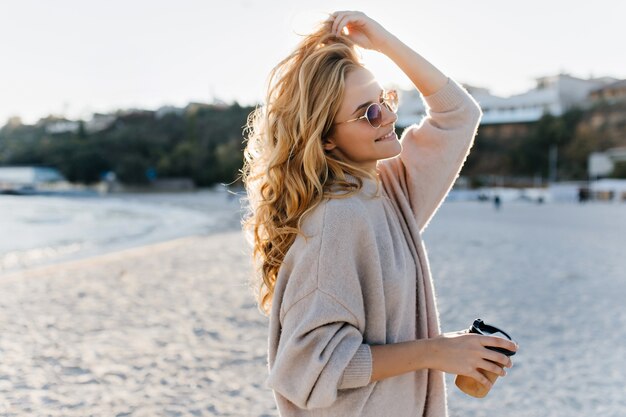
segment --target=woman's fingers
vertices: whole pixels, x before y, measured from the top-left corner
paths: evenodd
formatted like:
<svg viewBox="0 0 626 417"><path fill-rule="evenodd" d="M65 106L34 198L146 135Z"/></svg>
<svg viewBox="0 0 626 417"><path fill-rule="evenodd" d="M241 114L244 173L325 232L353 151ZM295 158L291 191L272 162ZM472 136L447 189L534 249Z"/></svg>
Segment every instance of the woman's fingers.
<svg viewBox="0 0 626 417"><path fill-rule="evenodd" d="M346 17L344 16L340 16L335 20L334 29L332 33L336 36L338 37L340 35L343 28L344 23L343 23Z"/></svg>
<svg viewBox="0 0 626 417"><path fill-rule="evenodd" d="M342 11L337 11L339 12L334 12L332 15L333 20L332 29L332 33L335 34L338 32L338 26L341 19L348 12Z"/></svg>
<svg viewBox="0 0 626 417"><path fill-rule="evenodd" d="M493 385L489 379L483 374L479 371L478 370L474 370L469 376L470 376L477 381L489 389L490 389L494 386Z"/></svg>
<svg viewBox="0 0 626 417"><path fill-rule="evenodd" d="M512 342L499 338L482 335L470 334L464 330L460 331L442 334L432 339L435 347L433 351L438 352L433 361L434 368L450 373L466 375L472 377L484 385L491 387L488 378L481 374L481 370L491 372L499 376L506 376L506 372L503 368L512 366L511 359L505 354L486 348L488 346L502 347L507 349L511 347L507 342Z"/></svg>
<svg viewBox="0 0 626 417"><path fill-rule="evenodd" d="M378 46L386 42L390 35L382 26L362 12L358 11L343 11L336 12L331 15L333 19L330 29L333 36L338 37L344 36L353 41L358 46L365 49L371 49L378 50ZM344 28L348 28L348 33L344 35Z"/></svg>
<svg viewBox="0 0 626 417"><path fill-rule="evenodd" d="M350 11L341 11L331 14L334 18L332 28L332 32L335 36L339 36L346 25L352 20L356 20L362 16L362 12Z"/></svg>
<svg viewBox="0 0 626 417"><path fill-rule="evenodd" d="M338 13L336 12L332 14L331 18L332 20L331 33L336 33L336 26L338 23Z"/></svg>
<svg viewBox="0 0 626 417"><path fill-rule="evenodd" d="M511 368L512 367L512 363L511 359L507 356L503 354L487 349L486 348L484 353L483 351L483 355L484 359L491 360L489 361L495 362L502 365L502 366Z"/></svg>
<svg viewBox="0 0 626 417"><path fill-rule="evenodd" d="M503 368L492 362L487 360L484 360L480 366L479 364L479 368L493 373L500 376L505 376L506 372Z"/></svg>
<svg viewBox="0 0 626 417"><path fill-rule="evenodd" d="M339 36L344 28L350 20L351 16L347 14L342 16L341 16L335 21L336 25L335 26L335 30L332 32L336 35L334 36Z"/></svg>
<svg viewBox="0 0 626 417"><path fill-rule="evenodd" d="M482 345L485 346L500 347L511 351L516 352L519 346L514 342L510 340L499 337L491 336L480 336Z"/></svg>

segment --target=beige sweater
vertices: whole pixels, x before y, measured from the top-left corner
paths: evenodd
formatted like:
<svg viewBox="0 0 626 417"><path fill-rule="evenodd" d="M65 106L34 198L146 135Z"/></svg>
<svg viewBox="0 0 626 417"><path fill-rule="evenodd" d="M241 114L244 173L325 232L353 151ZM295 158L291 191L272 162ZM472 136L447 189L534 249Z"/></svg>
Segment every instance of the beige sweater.
<svg viewBox="0 0 626 417"><path fill-rule="evenodd" d="M360 193L349 198L326 200L304 219L303 230L309 240L298 236L288 251L278 274L269 328L268 376L266 383L273 391L281 417L304 416L346 417L355 416L426 416L435 417L448 416L444 372L428 369L412 372L370 383L372 364L370 345L388 344L433 337L440 334L439 318L429 265L421 234L453 185L473 143L482 113L479 106L463 87L450 78L447 84L434 94L424 97L428 112L420 124L407 129L401 138L402 150L398 156L377 162L382 190L375 196L376 182L367 179Z"/></svg>

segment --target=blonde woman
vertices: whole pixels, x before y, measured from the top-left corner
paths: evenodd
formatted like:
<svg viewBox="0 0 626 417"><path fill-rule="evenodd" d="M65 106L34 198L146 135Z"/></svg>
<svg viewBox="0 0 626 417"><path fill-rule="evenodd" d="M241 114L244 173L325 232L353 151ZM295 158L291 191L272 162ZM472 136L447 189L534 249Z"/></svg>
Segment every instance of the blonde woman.
<svg viewBox="0 0 626 417"><path fill-rule="evenodd" d="M509 357L484 347L488 345L516 350L515 343L496 337L475 335L462 331L441 334L435 295L422 233L454 183L471 148L482 114L479 106L463 88L362 12L345 11L335 12L271 71L266 101L249 117L243 174L250 210L243 223L259 273L255 290L261 311L269 316L268 386L273 390L280 416L447 416L444 372L470 376L487 386L492 385L479 368L504 376L505 371L492 361L511 368ZM420 124L405 128L399 140L395 131L397 94L384 90L360 60L357 47L382 52L404 71L424 98L429 111Z"/></svg>

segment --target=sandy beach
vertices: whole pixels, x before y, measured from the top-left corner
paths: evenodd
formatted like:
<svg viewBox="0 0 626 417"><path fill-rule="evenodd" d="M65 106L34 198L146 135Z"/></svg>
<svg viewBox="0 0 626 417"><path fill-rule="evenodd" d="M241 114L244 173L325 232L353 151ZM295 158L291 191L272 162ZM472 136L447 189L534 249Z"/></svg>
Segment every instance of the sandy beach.
<svg viewBox="0 0 626 417"><path fill-rule="evenodd" d="M259 314L245 288L248 270L242 233L235 231L204 237L189 237L82 260L0 276L0 322L2 329L0 340L0 416L167 416L260 415L273 409L272 393L261 387L266 351L264 317Z"/></svg>
<svg viewBox="0 0 626 417"><path fill-rule="evenodd" d="M250 268L246 243L239 229L206 236L192 236L90 258L0 275L0 416L277 416L271 391L262 384L266 377L267 321L258 311L246 285ZM521 344L512 369L483 400L467 396L453 385L454 375L447 375L450 416L626 416L626 379L622 362L626 354L626 313L622 306L626 287L625 269L626 213L623 205L551 205L507 204L498 213L489 205L473 202L444 204L424 235L438 295L443 332L466 328L478 317L509 332Z"/></svg>

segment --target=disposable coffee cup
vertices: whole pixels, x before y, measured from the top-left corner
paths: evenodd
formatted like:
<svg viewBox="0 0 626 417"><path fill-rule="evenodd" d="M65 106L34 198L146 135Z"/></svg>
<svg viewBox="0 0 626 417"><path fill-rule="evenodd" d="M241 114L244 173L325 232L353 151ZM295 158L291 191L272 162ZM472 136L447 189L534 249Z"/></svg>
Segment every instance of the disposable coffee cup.
<svg viewBox="0 0 626 417"><path fill-rule="evenodd" d="M460 389L467 394L478 398L482 398L486 396L490 389L473 378L465 375L457 375L455 381L455 385ZM469 330L470 333L485 335L490 336L501 337L509 340L513 340L507 333L497 327L486 324L480 319L476 319L473 323ZM500 347L486 346L486 348L502 353L508 356L513 356L515 352ZM481 369L478 370L484 375L494 384L499 375L489 371ZM491 361L489 361L501 367L503 367L501 364Z"/></svg>

